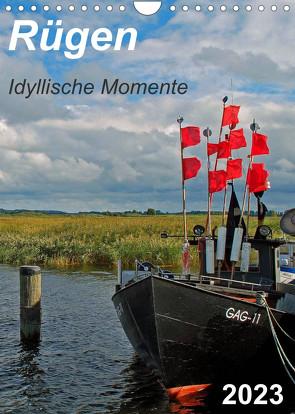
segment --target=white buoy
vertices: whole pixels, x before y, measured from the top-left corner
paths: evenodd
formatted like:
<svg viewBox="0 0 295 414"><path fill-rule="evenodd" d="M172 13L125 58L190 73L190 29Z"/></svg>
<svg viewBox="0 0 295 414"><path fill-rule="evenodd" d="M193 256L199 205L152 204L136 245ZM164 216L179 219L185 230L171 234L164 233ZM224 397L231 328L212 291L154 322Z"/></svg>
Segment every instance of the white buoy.
<svg viewBox="0 0 295 414"><path fill-rule="evenodd" d="M231 262L238 262L240 257L240 253L243 235L243 228L237 227L235 229L232 247L230 259Z"/></svg>
<svg viewBox="0 0 295 414"><path fill-rule="evenodd" d="M225 226L221 226L218 230L217 248L216 255L216 260L219 261L223 261L225 256L226 237L227 230Z"/></svg>
<svg viewBox="0 0 295 414"><path fill-rule="evenodd" d="M250 257L251 248L251 244L247 242L245 242L242 244L241 263L240 268L241 272L246 273L247 273L249 269Z"/></svg>
<svg viewBox="0 0 295 414"><path fill-rule="evenodd" d="M210 239L206 239L206 273L209 274L213 274L215 273L214 256L214 240Z"/></svg>

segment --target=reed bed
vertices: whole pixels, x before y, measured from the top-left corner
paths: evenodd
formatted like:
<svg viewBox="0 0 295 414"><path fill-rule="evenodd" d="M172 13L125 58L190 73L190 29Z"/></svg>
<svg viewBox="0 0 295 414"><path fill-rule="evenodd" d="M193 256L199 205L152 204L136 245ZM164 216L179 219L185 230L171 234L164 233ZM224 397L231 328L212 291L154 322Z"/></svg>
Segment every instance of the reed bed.
<svg viewBox="0 0 295 414"><path fill-rule="evenodd" d="M183 235L183 219L181 215L138 216L120 217L98 216L43 215L31 216L17 215L15 216L0 216L0 259L1 263L52 265L57 266L80 265L96 265L114 267L120 257L124 266L129 266L133 264L135 259L143 261L149 261L157 265L179 267L181 263L181 248L182 238L176 238L160 239L160 231L167 231L169 235ZM195 224L205 224L206 216L188 215L188 233L193 234L192 230ZM278 218L266 218L264 223L271 226L274 231L273 235L277 238L281 235ZM192 246L192 267L198 266L197 248ZM257 221L254 217L250 219L250 234L254 234ZM221 219L218 215L212 215L212 226L220 225Z"/></svg>

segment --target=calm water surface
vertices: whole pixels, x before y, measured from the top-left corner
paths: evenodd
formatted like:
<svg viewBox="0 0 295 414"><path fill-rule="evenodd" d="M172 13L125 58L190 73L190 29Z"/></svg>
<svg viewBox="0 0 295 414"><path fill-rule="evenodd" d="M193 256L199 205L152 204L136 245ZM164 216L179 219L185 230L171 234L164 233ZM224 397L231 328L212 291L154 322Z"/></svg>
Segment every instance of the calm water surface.
<svg viewBox="0 0 295 414"><path fill-rule="evenodd" d="M0 350L0 413L80 413L111 413L122 414L151 413L164 414L173 412L188 413L174 404L169 404L165 392L157 381L145 368L137 358L120 325L111 301L117 276L97 271L82 271L42 270L42 340L38 347L29 350L19 342L19 268L1 265L0 270L0 335L1 339Z"/></svg>

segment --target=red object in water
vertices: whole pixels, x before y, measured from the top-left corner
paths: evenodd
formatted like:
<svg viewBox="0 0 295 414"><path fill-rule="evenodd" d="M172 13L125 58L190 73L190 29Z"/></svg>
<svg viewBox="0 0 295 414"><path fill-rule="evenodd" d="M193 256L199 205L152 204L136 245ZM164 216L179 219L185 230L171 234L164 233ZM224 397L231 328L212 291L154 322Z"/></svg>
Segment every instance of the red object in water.
<svg viewBox="0 0 295 414"><path fill-rule="evenodd" d="M202 384L198 385L192 385L167 389L168 399L177 401L184 406L190 406L203 405L204 403L202 399L204 397L208 394L207 388L212 384Z"/></svg>

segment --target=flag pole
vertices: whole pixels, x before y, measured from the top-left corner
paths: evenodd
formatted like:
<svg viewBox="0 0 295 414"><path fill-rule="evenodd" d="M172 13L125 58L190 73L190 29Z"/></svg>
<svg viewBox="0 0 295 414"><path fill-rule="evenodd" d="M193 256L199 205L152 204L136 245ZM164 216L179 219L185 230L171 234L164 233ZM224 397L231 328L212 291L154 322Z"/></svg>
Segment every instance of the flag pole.
<svg viewBox="0 0 295 414"><path fill-rule="evenodd" d="M218 254L217 256L218 270L217 275L220 279L221 273L222 263L223 263L225 255L225 247L227 230L225 227L226 205L227 199L228 181L226 178L226 184L224 190L223 204L222 219L221 228L219 228L217 246L217 250ZM230 140L229 139L228 135L226 133L225 138L226 139ZM231 157L231 153L230 151L230 155L227 160L232 158ZM233 180L230 181L233 183Z"/></svg>
<svg viewBox="0 0 295 414"><path fill-rule="evenodd" d="M250 153L249 158L249 162L247 175L246 179L244 192L242 205L240 218L239 221L238 228L235 229L235 233L233 243L233 247L235 247L234 254L232 249L231 260L232 264L231 275L231 279L235 278L234 277L235 269L235 264L238 260L240 250L242 242L242 222L246 204L247 194L249 194L248 201L248 212L247 219L246 232L245 241L248 241L248 237L250 206L250 199L249 184L247 184L247 179L251 167L253 162L253 157ZM253 123L249 126L253 133L259 129L259 125L253 119ZM237 238L235 241L236 231L237 233ZM237 243L234 242L237 241Z"/></svg>
<svg viewBox="0 0 295 414"><path fill-rule="evenodd" d="M220 144L222 135L223 128L222 126L223 116L224 118L225 105L228 100L228 97L226 96L224 96L223 100L222 98L223 105L223 109L221 122L219 134L218 144ZM218 158L218 153L217 151L215 163L214 170L215 171L217 170ZM210 195L209 201L210 203L210 210L211 208L213 196L213 193L211 194ZM206 230L207 232L208 224L208 219L209 217L207 215L206 226ZM209 163L209 160L208 161Z"/></svg>
<svg viewBox="0 0 295 414"><path fill-rule="evenodd" d="M179 124L180 139L181 157L181 161L182 181L182 189L183 209L183 214L184 234L184 242L187 243L187 225L186 208L185 201L186 203L186 198L185 183L184 179L183 160L183 154L182 135L182 127L183 117L179 116L177 120L177 121Z"/></svg>
<svg viewBox="0 0 295 414"><path fill-rule="evenodd" d="M222 226L226 225L225 224L226 208L227 195L228 181L226 181L226 185L224 191L223 207L222 218Z"/></svg>
<svg viewBox="0 0 295 414"><path fill-rule="evenodd" d="M222 226L224 226L225 222L226 208L227 196L228 180L226 180L226 185L224 191L223 207L222 218ZM230 150L230 155L227 160L228 162L228 159L232 159L231 155L231 151ZM228 136L228 135L226 133L225 138L226 140ZM228 139L229 141L229 138Z"/></svg>
<svg viewBox="0 0 295 414"><path fill-rule="evenodd" d="M247 175L246 179L244 192L242 205L241 214L239 222L238 227L242 227L242 221L246 203L247 193L249 189L249 185L247 185L247 179L251 165L252 165L252 156L250 155L247 157L249 158L249 162L247 171ZM250 125L250 129L254 132L255 129L251 129L256 127L254 126L257 125L257 129L259 129L259 128L258 124L255 124L255 120L253 120L253 124Z"/></svg>
<svg viewBox="0 0 295 414"><path fill-rule="evenodd" d="M223 100L222 98L223 104L223 111L221 123L218 142L220 145L222 134L223 128L222 123L224 115L225 107L226 102L228 101L228 97L226 96L224 96ZM217 169L218 158L218 154L217 152L215 163L214 171L218 170Z"/></svg>
<svg viewBox="0 0 295 414"><path fill-rule="evenodd" d="M249 231L250 213L251 199L251 195L249 190L249 186L250 185L246 186L248 191L248 198L247 209L248 209L247 213L246 232L246 238L245 236L246 241L248 241L249 235ZM253 119L253 123L250 126L250 128L252 132L252 134L256 132L260 129L259 125L255 122L255 119ZM253 157L254 156L250 155L250 156L248 171L249 174L249 171L252 167L253 161Z"/></svg>
<svg viewBox="0 0 295 414"><path fill-rule="evenodd" d="M208 233L210 237L211 235L211 196L209 188L209 179L210 165L210 161L208 153L207 154L207 161L208 181L208 207L206 225L206 232L208 229ZM209 143L209 139L212 134L212 131L211 131L208 126L203 132L203 134L207 139L207 144Z"/></svg>
<svg viewBox="0 0 295 414"><path fill-rule="evenodd" d="M182 131L182 127L183 117L179 116L177 120L179 124L180 141L181 155L181 160L182 182L182 187L183 209L183 214L184 236L184 241L182 245L182 273L187 277L188 281L190 277L190 246L188 241L187 230L187 222L186 207L186 203L185 205L186 199L185 182L184 178L183 157L183 152Z"/></svg>
<svg viewBox="0 0 295 414"><path fill-rule="evenodd" d="M249 156L249 162L247 176L246 180L242 207L241 214L238 226L235 231L231 256L232 269L231 272L231 279L233 279L235 270L235 263L239 260L241 247L242 247L241 270L244 269L243 272L244 272L243 281L245 281L245 275L248 270L249 262L249 256L245 255L243 261L243 252L247 251L246 245L248 244L249 232L250 205L251 196L250 195L250 185L247 181L253 162L252 148L253 146L253 134L259 129L259 125L255 122L255 118L250 126L252 133L252 143L251 152ZM248 192L248 210L247 215L246 234L243 242L243 236L242 221L246 203L247 194Z"/></svg>
<svg viewBox="0 0 295 414"><path fill-rule="evenodd" d="M249 190L249 185L248 188L248 194L247 213L246 231L245 240L247 243L249 236L249 226L250 216L251 198L251 194ZM250 159L249 168L251 169L253 161L253 157L251 155Z"/></svg>

